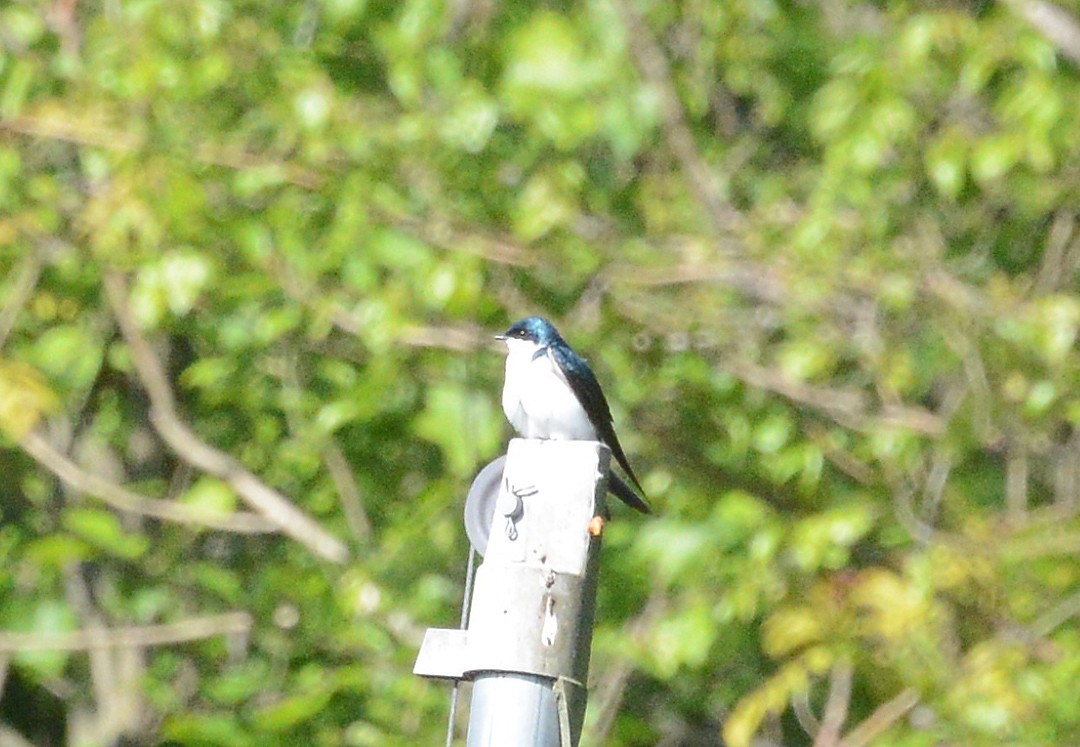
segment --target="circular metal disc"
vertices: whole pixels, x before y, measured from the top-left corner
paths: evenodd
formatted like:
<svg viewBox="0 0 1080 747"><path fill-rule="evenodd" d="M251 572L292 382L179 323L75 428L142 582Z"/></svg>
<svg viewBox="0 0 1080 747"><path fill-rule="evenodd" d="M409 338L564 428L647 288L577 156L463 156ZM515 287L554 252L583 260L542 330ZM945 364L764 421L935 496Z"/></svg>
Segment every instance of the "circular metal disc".
<svg viewBox="0 0 1080 747"><path fill-rule="evenodd" d="M475 478L468 492L464 510L464 521L466 532L472 546L482 557L485 553L502 480L506 457L502 455L484 467Z"/></svg>

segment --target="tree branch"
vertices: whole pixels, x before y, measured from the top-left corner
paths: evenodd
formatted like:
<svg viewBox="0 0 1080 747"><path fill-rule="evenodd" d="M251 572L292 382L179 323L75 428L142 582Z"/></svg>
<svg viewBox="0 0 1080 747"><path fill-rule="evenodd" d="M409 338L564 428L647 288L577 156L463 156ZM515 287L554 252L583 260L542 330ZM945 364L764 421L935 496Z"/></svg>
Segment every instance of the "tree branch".
<svg viewBox="0 0 1080 747"><path fill-rule="evenodd" d="M861 390L821 387L790 380L780 372L748 362L727 361L724 369L750 386L776 393L796 403L823 413L839 424L854 430L865 430L883 425L890 425L904 428L929 436L936 437L942 435L946 424L934 413L918 407L899 405L885 405L879 414L873 413L869 407L866 396Z"/></svg>
<svg viewBox="0 0 1080 747"><path fill-rule="evenodd" d="M1029 456L1025 447L1021 442L1021 437L1017 436L1008 440L1006 444L1005 467L1006 513L1009 520L1016 522L1022 522L1026 517L1029 499L1028 489L1029 485Z"/></svg>
<svg viewBox="0 0 1080 747"><path fill-rule="evenodd" d="M656 287L675 286L700 283L713 283L730 286L757 300L772 304L782 304L791 298L790 290L776 270L751 261L735 262L726 261L719 263L683 263L657 268L646 268L616 265L606 272L612 283L643 287Z"/></svg>
<svg viewBox="0 0 1080 747"><path fill-rule="evenodd" d="M12 287L8 292L7 300L0 309L0 350L4 347L19 314L29 299L37 285L42 271L42 260L34 253L25 259L16 273L16 278Z"/></svg>
<svg viewBox="0 0 1080 747"><path fill-rule="evenodd" d="M0 723L0 745L7 747L35 747L35 745L25 738L18 732L13 729Z"/></svg>
<svg viewBox="0 0 1080 747"><path fill-rule="evenodd" d="M1035 636L1042 637L1048 636L1058 627L1066 622L1071 618L1080 614L1080 591L1057 602L1053 607L1042 614L1031 624L1031 631Z"/></svg>
<svg viewBox="0 0 1080 747"><path fill-rule="evenodd" d="M924 546L928 544L938 536L938 532L933 525L926 522L919 517L914 506L915 489L907 484L894 488L894 513L899 523L915 541Z"/></svg>
<svg viewBox="0 0 1080 747"><path fill-rule="evenodd" d="M0 655L36 651L81 651L103 647L144 647L177 644L226 635L247 634L252 626L252 618L248 613L235 611L218 615L192 618L178 622L144 626L117 627L105 630L94 630L82 629L65 633L28 633L0 632Z"/></svg>
<svg viewBox="0 0 1080 747"><path fill-rule="evenodd" d="M418 238L429 245L448 251L457 251L472 255L497 264L524 268L535 267L538 263L535 253L504 236L472 226L456 224L447 218L433 217L418 219L386 215L381 216L397 228Z"/></svg>
<svg viewBox="0 0 1080 747"><path fill-rule="evenodd" d="M100 476L87 472L51 446L43 436L36 432L32 432L23 437L20 446L42 466L70 487L78 491L92 496L119 510L184 524L198 525L231 532L247 534L273 533L279 530L278 525L259 515L245 512L226 514L171 501L148 498L131 491Z"/></svg>
<svg viewBox="0 0 1080 747"><path fill-rule="evenodd" d="M875 738L885 731L917 705L919 701L919 694L913 689L906 689L898 695L876 708L867 718L854 728L839 742L838 747L863 747L872 743Z"/></svg>
<svg viewBox="0 0 1080 747"><path fill-rule="evenodd" d="M615 6L620 14L627 33L629 49L642 78L658 93L663 120L662 128L665 139L674 156L689 179L692 194L704 210L717 233L732 233L744 223L743 217L723 199L709 165L699 152L673 81L670 68L664 52L654 38L646 22L631 0L617 0Z"/></svg>
<svg viewBox="0 0 1080 747"><path fill-rule="evenodd" d="M626 687L635 667L629 658L624 656L609 670L603 673L591 689L594 693L592 699L595 716L588 730L588 739L582 741L593 745L606 743L623 699ZM667 611L669 604L666 592L658 586L653 588L649 598L641 612L624 627L624 631L635 644L640 644L643 639Z"/></svg>
<svg viewBox="0 0 1080 747"><path fill-rule="evenodd" d="M426 326L412 325L404 328L399 339L402 344L411 347L441 349L465 353L472 353L492 345L493 338L490 333L483 333L475 328L467 327L437 326Z"/></svg>
<svg viewBox="0 0 1080 747"><path fill-rule="evenodd" d="M1062 8L1046 0L1002 0L1005 4L1026 21L1045 38L1076 64L1080 64L1080 25L1074 17Z"/></svg>
<svg viewBox="0 0 1080 747"><path fill-rule="evenodd" d="M178 416L175 401L164 369L141 332L127 304L127 295L124 277L117 271L109 268L103 278L105 291L122 334L129 348L138 377L150 398L150 421L161 437L179 457L193 466L229 483L249 505L279 527L281 531L322 558L340 563L348 559L348 551L342 543L279 492L268 486L229 455L203 442Z"/></svg>
<svg viewBox="0 0 1080 747"><path fill-rule="evenodd" d="M796 720L807 735L814 737L821 731L821 723L813 712L810 702L810 690L806 687L791 694L790 701Z"/></svg>
<svg viewBox="0 0 1080 747"><path fill-rule="evenodd" d="M356 540L366 542L371 539L372 529L370 519L365 509L360 491L344 453L331 434L327 434L326 442L320 450L320 456L329 474L337 492L345 519ZM276 368L286 390L296 395L286 397L284 401L294 403L285 406L284 412L291 434L298 435L304 431L298 405L302 386L299 368L299 355L291 351Z"/></svg>
<svg viewBox="0 0 1080 747"><path fill-rule="evenodd" d="M336 442L331 439L322 452L323 459L337 490L345 518L356 539L360 541L370 541L372 534L372 527L370 519L364 507L359 488L344 454Z"/></svg>
<svg viewBox="0 0 1080 747"><path fill-rule="evenodd" d="M824 456L839 470L861 484L870 486L875 480L875 473L873 469L849 451L839 446L835 443L826 429L812 422L808 422L806 426L807 434L811 441L821 449Z"/></svg>
<svg viewBox="0 0 1080 747"><path fill-rule="evenodd" d="M283 259L271 256L262 266L290 299L318 314L326 313L335 327L352 336L360 337L363 331L355 315L331 294L319 288L317 284L300 278L300 273ZM434 348L463 352L474 352L491 339L482 335L474 329L444 326L438 327L412 325L402 328L398 340L408 347Z"/></svg>
<svg viewBox="0 0 1080 747"><path fill-rule="evenodd" d="M0 130L31 137L56 140L77 145L103 148L115 151L134 151L144 146L144 139L118 129L98 124L89 124L72 115L68 118L21 116L8 120L0 121ZM283 181L308 190L316 190L322 186L323 176L302 166L235 149L230 149L203 143L194 145L194 159L202 163L237 170L271 168L280 171Z"/></svg>
<svg viewBox="0 0 1080 747"><path fill-rule="evenodd" d="M840 660L833 667L830 673L830 686L829 693L819 730L813 743L813 747L838 747L840 731L847 716L850 703L853 669L850 661Z"/></svg>

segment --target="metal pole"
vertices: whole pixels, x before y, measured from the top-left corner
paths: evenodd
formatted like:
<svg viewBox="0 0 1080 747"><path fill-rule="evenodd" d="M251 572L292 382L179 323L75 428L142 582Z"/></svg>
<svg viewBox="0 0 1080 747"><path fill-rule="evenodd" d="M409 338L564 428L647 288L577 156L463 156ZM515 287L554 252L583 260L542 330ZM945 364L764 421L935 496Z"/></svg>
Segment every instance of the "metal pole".
<svg viewBox="0 0 1080 747"><path fill-rule="evenodd" d="M551 679L535 675L493 672L477 676L473 684L468 730L467 747L560 747L558 708Z"/></svg>
<svg viewBox="0 0 1080 747"><path fill-rule="evenodd" d="M480 540L484 561L476 571L474 594L467 631L428 629L413 671L421 676L473 679L467 747L576 747L584 717L601 531L610 453L603 443L514 439L509 448L496 498L485 503L484 516L491 515L490 530ZM469 538L477 545L474 529Z"/></svg>

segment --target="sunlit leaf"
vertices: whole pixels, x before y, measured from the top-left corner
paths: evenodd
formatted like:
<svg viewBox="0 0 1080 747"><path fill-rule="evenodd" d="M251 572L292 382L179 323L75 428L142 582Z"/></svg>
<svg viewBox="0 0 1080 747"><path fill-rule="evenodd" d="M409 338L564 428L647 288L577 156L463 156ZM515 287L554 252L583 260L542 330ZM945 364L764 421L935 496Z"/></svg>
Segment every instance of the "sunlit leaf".
<svg viewBox="0 0 1080 747"><path fill-rule="evenodd" d="M91 508L74 508L66 511L63 518L65 528L91 545L111 555L127 559L135 559L143 555L149 548L149 539L144 535L125 531L116 515L107 510Z"/></svg>
<svg viewBox="0 0 1080 747"><path fill-rule="evenodd" d="M228 484L213 478L202 476L178 498L179 501L195 508L203 509L210 512L226 514L235 510L237 503L237 496L234 490Z"/></svg>
<svg viewBox="0 0 1080 747"><path fill-rule="evenodd" d="M12 439L18 440L35 427L40 419L58 408L59 400L38 371L25 363L0 358L0 430Z"/></svg>

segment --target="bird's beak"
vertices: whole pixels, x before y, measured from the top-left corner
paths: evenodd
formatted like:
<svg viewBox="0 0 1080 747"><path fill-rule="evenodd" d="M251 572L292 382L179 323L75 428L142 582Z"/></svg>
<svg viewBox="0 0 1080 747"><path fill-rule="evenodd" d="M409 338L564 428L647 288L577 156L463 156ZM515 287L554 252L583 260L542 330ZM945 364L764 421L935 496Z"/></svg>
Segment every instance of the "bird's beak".
<svg viewBox="0 0 1080 747"><path fill-rule="evenodd" d="M508 337L504 334L499 334L494 336L494 339L501 341L505 341Z"/></svg>

